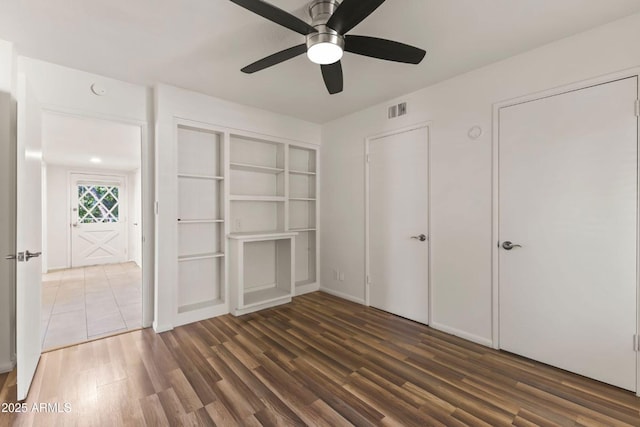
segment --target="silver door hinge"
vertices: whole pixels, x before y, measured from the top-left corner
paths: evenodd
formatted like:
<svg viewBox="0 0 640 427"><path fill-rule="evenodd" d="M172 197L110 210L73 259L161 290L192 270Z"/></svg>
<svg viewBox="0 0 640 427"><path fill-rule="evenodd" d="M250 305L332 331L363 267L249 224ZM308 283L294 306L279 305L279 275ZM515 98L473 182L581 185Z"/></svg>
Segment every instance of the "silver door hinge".
<svg viewBox="0 0 640 427"><path fill-rule="evenodd" d="M635 102L635 113L636 117L640 117L640 99L637 99Z"/></svg>
<svg viewBox="0 0 640 427"><path fill-rule="evenodd" d="M633 340L634 338L634 351L639 352L640 352L640 339L638 335L634 335Z"/></svg>
<svg viewBox="0 0 640 427"><path fill-rule="evenodd" d="M159 213L159 203L157 200L155 203L155 214L158 215Z"/></svg>
<svg viewBox="0 0 640 427"><path fill-rule="evenodd" d="M370 161L370 156L368 153L366 156L366 163L369 163Z"/></svg>

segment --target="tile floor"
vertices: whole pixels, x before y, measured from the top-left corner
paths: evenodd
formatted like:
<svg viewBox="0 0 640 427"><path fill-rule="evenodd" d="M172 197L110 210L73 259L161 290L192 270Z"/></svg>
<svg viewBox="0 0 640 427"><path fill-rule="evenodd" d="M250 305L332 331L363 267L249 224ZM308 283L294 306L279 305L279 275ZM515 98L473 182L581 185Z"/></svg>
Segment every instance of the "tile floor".
<svg viewBox="0 0 640 427"><path fill-rule="evenodd" d="M43 350L68 345L141 327L142 323L142 289L141 270L134 262L129 263L84 267L56 271L43 275L42 302L42 334Z"/></svg>

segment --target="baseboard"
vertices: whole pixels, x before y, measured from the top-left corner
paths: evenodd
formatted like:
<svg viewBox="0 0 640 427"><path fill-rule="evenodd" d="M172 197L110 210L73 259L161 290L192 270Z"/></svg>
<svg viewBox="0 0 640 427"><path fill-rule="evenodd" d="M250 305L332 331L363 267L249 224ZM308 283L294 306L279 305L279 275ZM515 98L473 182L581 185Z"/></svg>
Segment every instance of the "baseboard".
<svg viewBox="0 0 640 427"><path fill-rule="evenodd" d="M153 321L152 326L155 332L158 333L166 332L173 329L173 326L171 325L158 325L157 322Z"/></svg>
<svg viewBox="0 0 640 427"><path fill-rule="evenodd" d="M493 343L491 339L489 339L472 334L466 332L461 330L443 325L436 322L432 322L429 326L437 330L456 336L475 343L488 347L492 347Z"/></svg>
<svg viewBox="0 0 640 427"><path fill-rule="evenodd" d="M301 285L296 285L295 288L295 296L298 296L303 295L309 293L318 291L320 288L319 284L317 282L313 282L313 283Z"/></svg>
<svg viewBox="0 0 640 427"><path fill-rule="evenodd" d="M10 361L6 362L0 363L0 374L10 372L15 368L15 362L13 361Z"/></svg>
<svg viewBox="0 0 640 427"><path fill-rule="evenodd" d="M47 272L50 273L61 270L65 270L70 268L71 267L64 266L61 266L57 267L52 267L47 269Z"/></svg>
<svg viewBox="0 0 640 427"><path fill-rule="evenodd" d="M335 290L320 286L320 291L349 301L363 305L365 305L365 300L360 298L355 297Z"/></svg>

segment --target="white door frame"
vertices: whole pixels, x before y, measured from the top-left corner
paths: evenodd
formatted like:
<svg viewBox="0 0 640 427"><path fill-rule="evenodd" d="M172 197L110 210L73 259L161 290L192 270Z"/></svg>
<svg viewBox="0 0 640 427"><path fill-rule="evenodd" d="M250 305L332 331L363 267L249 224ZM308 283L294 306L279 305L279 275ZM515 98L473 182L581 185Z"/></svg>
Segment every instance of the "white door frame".
<svg viewBox="0 0 640 427"><path fill-rule="evenodd" d="M120 217L124 219L123 243L126 249L125 252L128 262L129 255L129 226L130 222L129 189L128 176L120 173L94 170L95 171L70 170L67 177L68 197L67 201L69 208L67 211L67 222L69 226L68 242L67 246L69 264L70 268L75 268L73 265L73 230L72 226L73 220L72 208L75 199L77 202L77 196L75 193L77 190L74 185L74 176L82 175L88 178L88 181L92 181L98 183L109 183L120 182L123 186L119 200L125 200L124 205L124 209L120 209Z"/></svg>
<svg viewBox="0 0 640 427"><path fill-rule="evenodd" d="M56 105L44 105L42 113L47 113L82 119L94 119L135 126L140 128L141 168L141 191L142 201L141 205L142 265L142 327L150 327L153 321L154 313L153 279L155 264L154 246L155 226L155 196L154 191L155 185L154 166L154 152L149 136L151 131L147 121L143 121L79 110Z"/></svg>
<svg viewBox="0 0 640 427"><path fill-rule="evenodd" d="M499 297L500 293L499 272L499 211L500 204L499 197L499 179L500 113L501 109L558 95L608 83L632 77L638 78L638 99L640 99L640 66L629 69L573 83L499 102L493 104L492 167L492 240L491 244L492 250L492 345L494 349L500 349L499 312ZM636 335L640 330L640 220L637 221L636 249L637 253L636 272ZM636 395L640 397L640 353L636 351ZM640 163L639 165L638 182L637 212L640 219ZM640 153L640 118L637 131L638 139L638 148ZM631 338L629 345L633 345ZM630 109L635 107L629 105Z"/></svg>
<svg viewBox="0 0 640 427"><path fill-rule="evenodd" d="M412 131L422 129L426 129L427 133L427 151L428 155L427 174L428 174L427 197L428 208L427 211L427 221L429 230L427 267L428 271L428 325L432 324L433 309L432 286L431 255L432 251L431 226L431 154L430 150L431 144L430 126L431 121L427 121L394 130L381 133L370 136L365 139L364 149L365 179L365 278L364 283L365 305L370 306L370 217L370 165L369 161L370 147L371 142L379 139Z"/></svg>

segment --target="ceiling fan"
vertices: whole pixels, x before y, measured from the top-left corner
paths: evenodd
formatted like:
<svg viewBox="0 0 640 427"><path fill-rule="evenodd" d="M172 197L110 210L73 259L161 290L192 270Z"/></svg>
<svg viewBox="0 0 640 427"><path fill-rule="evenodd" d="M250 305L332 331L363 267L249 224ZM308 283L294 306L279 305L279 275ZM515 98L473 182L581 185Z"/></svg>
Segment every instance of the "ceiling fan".
<svg viewBox="0 0 640 427"><path fill-rule="evenodd" d="M343 92L343 76L341 61L344 51L384 60L413 64L419 64L426 54L424 50L398 42L379 38L346 34L379 7L386 0L313 0L309 6L309 13L312 20L311 25L285 11L262 0L230 0L234 3L271 21L306 36L306 43L295 46L273 54L242 68L242 72L250 74L270 67L305 53L312 62L320 65L325 84L330 94Z"/></svg>

